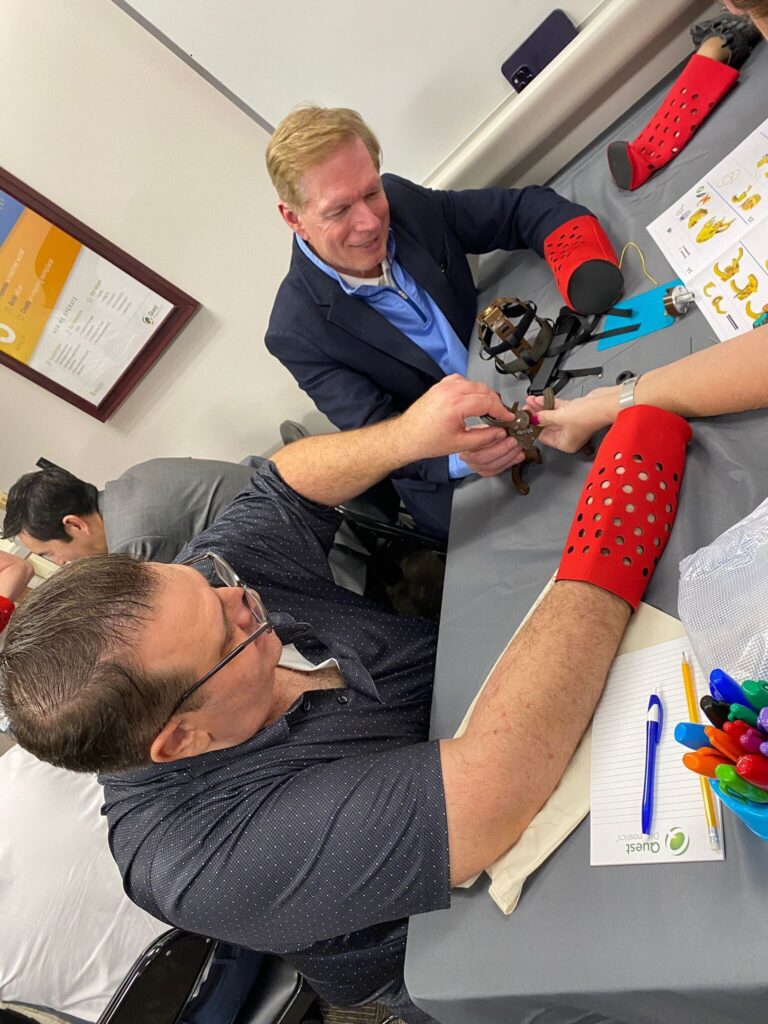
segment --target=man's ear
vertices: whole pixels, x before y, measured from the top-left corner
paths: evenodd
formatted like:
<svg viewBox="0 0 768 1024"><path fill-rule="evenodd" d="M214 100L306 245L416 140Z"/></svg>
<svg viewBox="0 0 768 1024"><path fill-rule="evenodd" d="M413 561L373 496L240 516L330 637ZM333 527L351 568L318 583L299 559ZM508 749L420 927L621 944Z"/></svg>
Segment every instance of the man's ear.
<svg viewBox="0 0 768 1024"><path fill-rule="evenodd" d="M155 763L165 763L204 753L209 749L211 738L209 733L201 728L191 719L184 715L175 716L164 727L152 743L150 750L151 760Z"/></svg>
<svg viewBox="0 0 768 1024"><path fill-rule="evenodd" d="M68 536L73 539L80 534L90 535L91 531L90 527L86 520L74 514L68 514L63 517L62 524Z"/></svg>
<svg viewBox="0 0 768 1024"><path fill-rule="evenodd" d="M302 219L300 213L280 200L278 204L278 209L284 221L292 230L306 241L308 239L308 235Z"/></svg>

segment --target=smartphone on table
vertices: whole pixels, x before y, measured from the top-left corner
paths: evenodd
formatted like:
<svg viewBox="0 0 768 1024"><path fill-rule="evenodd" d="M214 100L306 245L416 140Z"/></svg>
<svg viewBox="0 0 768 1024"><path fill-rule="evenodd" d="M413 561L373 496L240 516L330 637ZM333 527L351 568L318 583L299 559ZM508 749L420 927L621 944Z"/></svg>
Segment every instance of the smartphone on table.
<svg viewBox="0 0 768 1024"><path fill-rule="evenodd" d="M555 9L510 57L501 66L501 72L519 94L577 35L577 29L562 9Z"/></svg>

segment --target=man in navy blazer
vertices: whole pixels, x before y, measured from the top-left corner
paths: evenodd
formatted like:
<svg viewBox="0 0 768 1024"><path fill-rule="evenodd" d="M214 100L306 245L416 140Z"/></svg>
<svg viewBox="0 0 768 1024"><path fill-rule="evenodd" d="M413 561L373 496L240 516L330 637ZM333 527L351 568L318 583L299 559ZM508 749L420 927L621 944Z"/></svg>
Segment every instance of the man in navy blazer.
<svg viewBox="0 0 768 1024"><path fill-rule="evenodd" d="M290 270L279 288L266 335L266 347L285 365L322 412L340 429L357 428L402 413L436 381L451 373L466 373L467 348L477 313L477 294L466 254L528 247L547 257L566 299L578 308L568 290L588 266L599 270L600 286L581 312L608 308L619 295L621 278L610 243L589 211L540 186L435 192L391 174L379 177L380 147L367 125L353 110L305 107L289 115L275 131L267 152L267 166L279 196L279 211L295 235ZM418 526L435 536L447 536L454 480L473 472L488 476L504 472L524 457L516 440L505 438L478 452L419 461L404 467L391 478ZM605 268L610 268L607 289L603 281Z"/></svg>

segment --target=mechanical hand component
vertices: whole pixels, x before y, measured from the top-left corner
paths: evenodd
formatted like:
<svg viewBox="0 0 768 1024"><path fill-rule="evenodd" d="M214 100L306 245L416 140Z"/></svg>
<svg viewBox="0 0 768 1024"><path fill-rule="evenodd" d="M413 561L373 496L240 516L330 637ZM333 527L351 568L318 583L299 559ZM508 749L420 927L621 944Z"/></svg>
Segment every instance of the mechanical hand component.
<svg viewBox="0 0 768 1024"><path fill-rule="evenodd" d="M501 427L506 431L508 436L513 437L519 442L525 453L525 461L511 468L511 479L520 495L528 495L530 488L524 481L522 477L522 467L529 463L541 464L542 460L541 453L534 443L543 428L539 426L535 426L531 423L532 413L526 409L519 409L519 403L515 402L512 406L505 406L515 417L511 420L500 420L487 415L481 417L482 421L491 426ZM549 410L554 408L554 391L550 388L546 388L543 393L544 401L543 409Z"/></svg>
<svg viewBox="0 0 768 1024"><path fill-rule="evenodd" d="M684 316L695 303L695 296L693 292L683 286L679 285L666 290L663 300L663 306L667 316L678 317Z"/></svg>
<svg viewBox="0 0 768 1024"><path fill-rule="evenodd" d="M553 326L551 321L536 316L536 304L517 298L497 298L477 316L477 328L481 358L493 358L498 372L516 375L532 375L537 371L553 337ZM537 334L531 342L526 336L534 323L538 326ZM514 357L506 362L500 358L500 354L509 350ZM499 339L494 345L493 338Z"/></svg>

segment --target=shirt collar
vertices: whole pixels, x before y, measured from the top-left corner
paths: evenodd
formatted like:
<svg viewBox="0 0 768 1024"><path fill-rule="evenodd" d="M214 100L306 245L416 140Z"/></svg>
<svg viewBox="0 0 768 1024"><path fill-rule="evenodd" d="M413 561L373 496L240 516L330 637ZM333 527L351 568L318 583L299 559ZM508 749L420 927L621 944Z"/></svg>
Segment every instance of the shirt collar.
<svg viewBox="0 0 768 1024"><path fill-rule="evenodd" d="M356 294L362 296L371 294L383 287L377 283L369 285L359 284L354 284L320 258L311 248L306 241L297 234L294 234L297 244L306 257L329 277L336 281L347 294ZM390 227L387 246L387 256L382 266L385 277L387 271L391 272L390 268L395 261L395 241L393 233Z"/></svg>

